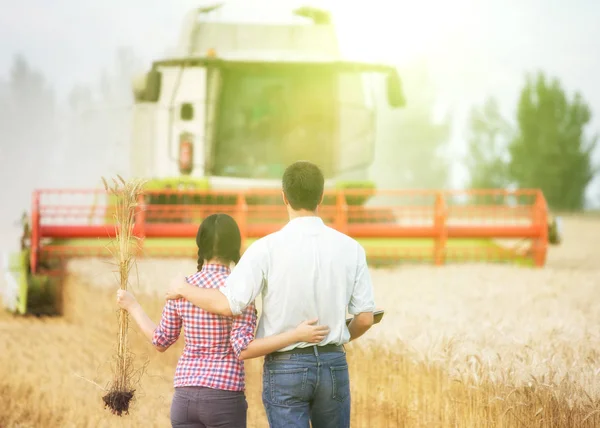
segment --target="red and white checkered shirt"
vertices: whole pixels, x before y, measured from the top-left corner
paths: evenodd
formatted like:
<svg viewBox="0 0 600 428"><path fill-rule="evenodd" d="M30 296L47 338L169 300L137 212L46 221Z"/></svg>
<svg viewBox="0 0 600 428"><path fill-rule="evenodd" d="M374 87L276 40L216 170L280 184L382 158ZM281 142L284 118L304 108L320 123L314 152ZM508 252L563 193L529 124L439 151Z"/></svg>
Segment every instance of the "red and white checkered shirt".
<svg viewBox="0 0 600 428"><path fill-rule="evenodd" d="M216 389L239 391L245 390L245 375L243 361L239 360L239 355L254 338L257 316L254 304L249 305L239 316L229 317L212 314L197 307L184 299L168 300L163 310L161 321L154 333L152 342L155 346L168 347L178 339L182 326L184 326L185 347L177 365L174 381L174 387L191 386L201 386ZM186 278L188 283L205 288L218 288L223 286L230 271L228 267L217 264L207 264L199 272Z"/></svg>

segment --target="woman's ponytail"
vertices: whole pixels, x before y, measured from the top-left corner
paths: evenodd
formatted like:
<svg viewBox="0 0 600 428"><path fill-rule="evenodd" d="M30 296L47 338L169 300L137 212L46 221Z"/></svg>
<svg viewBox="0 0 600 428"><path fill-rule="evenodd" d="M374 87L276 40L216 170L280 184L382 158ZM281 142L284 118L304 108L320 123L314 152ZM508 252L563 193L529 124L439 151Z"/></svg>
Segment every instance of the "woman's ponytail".
<svg viewBox="0 0 600 428"><path fill-rule="evenodd" d="M204 262L205 258L203 254L202 248L198 248L198 253L197 251L198 256L197 263L197 270L199 273L202 269Z"/></svg>

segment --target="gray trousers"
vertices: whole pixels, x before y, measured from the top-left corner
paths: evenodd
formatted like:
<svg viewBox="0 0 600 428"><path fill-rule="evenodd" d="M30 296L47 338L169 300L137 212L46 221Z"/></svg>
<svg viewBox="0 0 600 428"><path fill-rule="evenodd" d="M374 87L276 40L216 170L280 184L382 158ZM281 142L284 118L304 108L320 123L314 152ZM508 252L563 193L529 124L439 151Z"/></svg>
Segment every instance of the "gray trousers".
<svg viewBox="0 0 600 428"><path fill-rule="evenodd" d="M248 407L244 392L221 390L202 387L176 387L171 407L171 421L172 427L185 428L218 428L222 427L239 428L245 428Z"/></svg>

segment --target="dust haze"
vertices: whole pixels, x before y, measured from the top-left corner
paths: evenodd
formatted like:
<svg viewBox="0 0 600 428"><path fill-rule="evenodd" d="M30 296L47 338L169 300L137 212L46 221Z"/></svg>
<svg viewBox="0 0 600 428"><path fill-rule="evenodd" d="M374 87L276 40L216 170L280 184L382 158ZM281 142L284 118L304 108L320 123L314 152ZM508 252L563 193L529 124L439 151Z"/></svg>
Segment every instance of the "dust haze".
<svg viewBox="0 0 600 428"><path fill-rule="evenodd" d="M16 245L15 235L19 235L21 214L30 212L32 190L40 188L92 188L101 186L100 177L127 173L129 157L128 143L130 134L129 120L132 104L130 85L131 76L138 70L140 63L129 49L120 49L115 54L114 62L94 85L72 87L65 97L59 98L56 94L52 82L38 69L31 65L25 56L15 55L7 79L0 82L0 176L4 184L0 192L2 207L0 214L1 235L0 251Z"/></svg>

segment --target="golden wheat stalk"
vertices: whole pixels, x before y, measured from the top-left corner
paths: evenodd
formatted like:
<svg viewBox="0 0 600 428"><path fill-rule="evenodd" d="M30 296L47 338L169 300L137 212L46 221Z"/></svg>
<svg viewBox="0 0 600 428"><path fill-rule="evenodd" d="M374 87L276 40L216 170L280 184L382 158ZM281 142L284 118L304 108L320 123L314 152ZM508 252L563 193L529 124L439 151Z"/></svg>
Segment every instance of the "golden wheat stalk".
<svg viewBox="0 0 600 428"><path fill-rule="evenodd" d="M116 260L118 268L120 289L127 290L129 279L129 273L135 262L135 253L134 249L137 239L134 235L135 215L138 208L138 200L143 191L144 182L139 180L125 181L121 176L117 176L118 180L113 179L113 185L109 186L107 181L102 178L106 192L115 197L116 203L114 216L115 220L115 249L111 251ZM128 312L120 308L118 318L118 333L116 365L113 384L108 393L103 398L106 406L114 413L121 416L123 412L128 413L129 403L133 396L134 391L131 387L130 382L133 368L132 361L128 351L128 341L127 334L129 321Z"/></svg>

